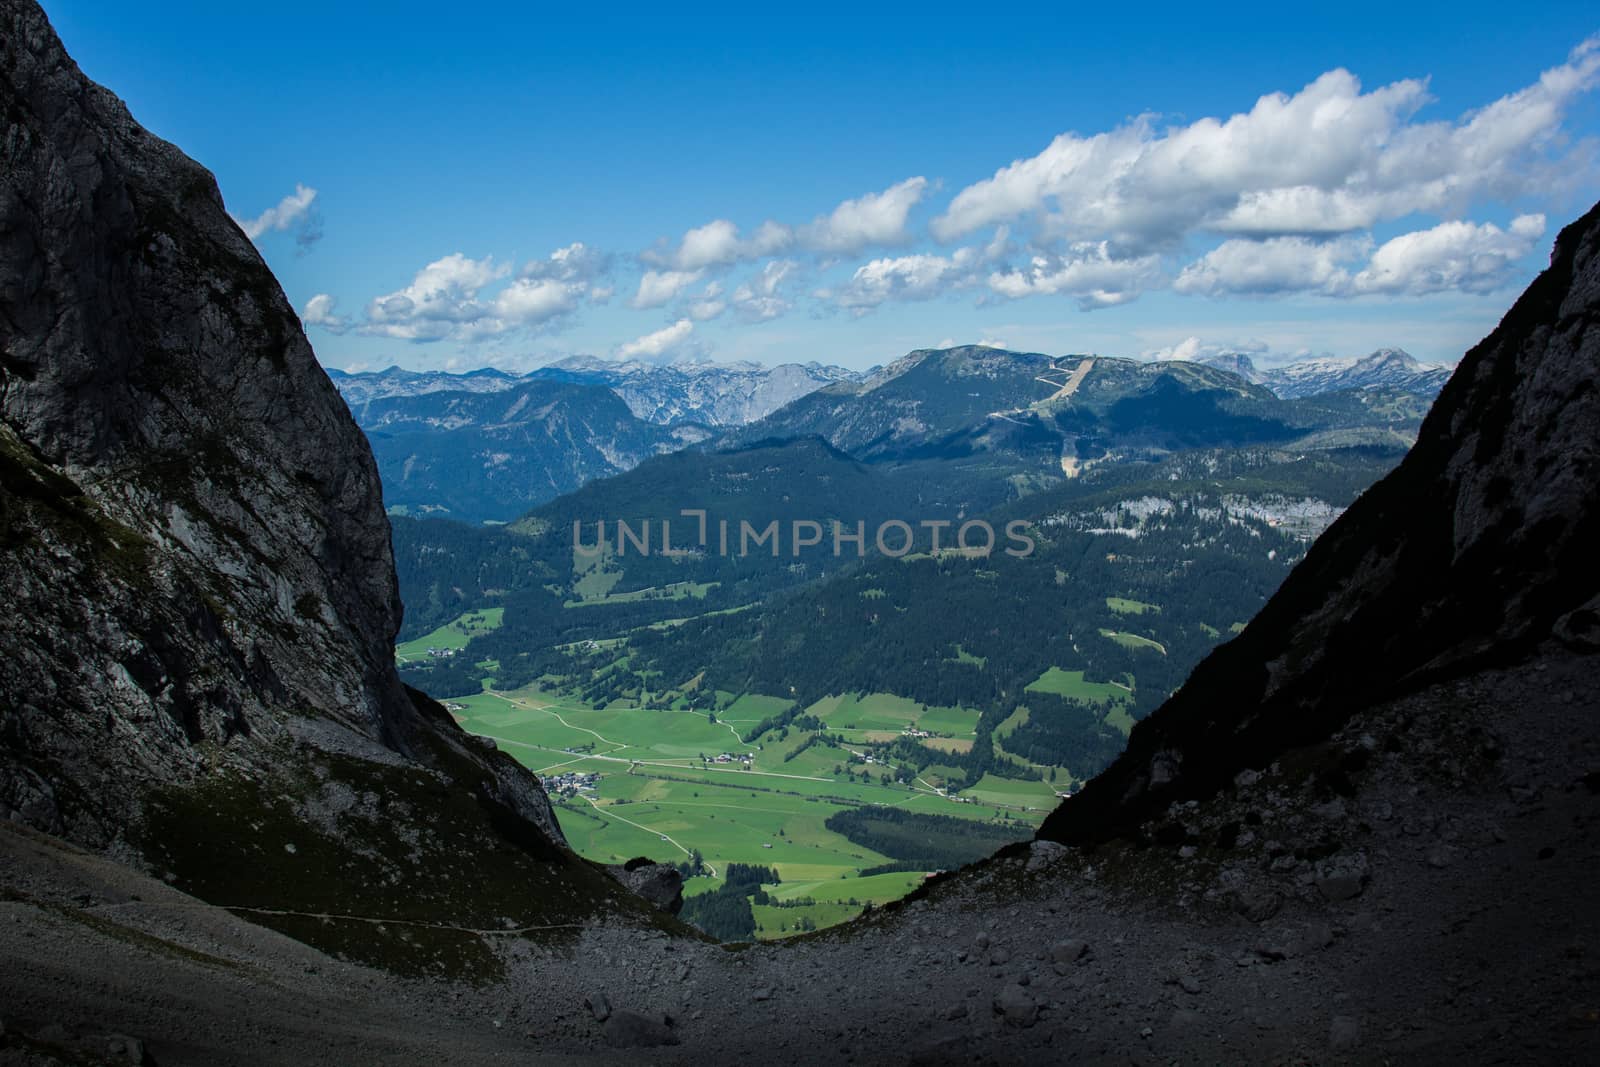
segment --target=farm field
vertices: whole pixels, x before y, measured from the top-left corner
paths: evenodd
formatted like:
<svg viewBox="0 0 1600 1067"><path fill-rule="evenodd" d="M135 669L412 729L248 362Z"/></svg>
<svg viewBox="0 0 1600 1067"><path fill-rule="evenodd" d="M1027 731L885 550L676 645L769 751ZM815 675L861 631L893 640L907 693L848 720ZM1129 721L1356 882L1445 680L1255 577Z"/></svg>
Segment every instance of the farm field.
<svg viewBox="0 0 1600 1067"><path fill-rule="evenodd" d="M1026 691L1038 691L1088 703L1111 702L1126 702L1129 692L1127 687L1108 682L1089 682L1085 680L1083 671L1067 671L1051 666L1037 679L1026 687Z"/></svg>
<svg viewBox="0 0 1600 1067"><path fill-rule="evenodd" d="M871 731L833 728L840 715L898 737L900 727L914 723L970 733L978 715L958 709L930 708L879 694L835 699L826 711L827 734L841 733L848 739L842 747L820 735L794 728L770 730L748 744L740 733L790 705L773 697L721 695L724 711L648 709L630 706L588 707L572 698L531 687L511 692L490 691L447 701L447 707L466 730L495 740L502 749L545 778L568 843L585 858L617 865L637 856L688 866L698 859L703 873L685 880L686 896L716 891L732 862L774 868L782 882L765 888L778 901L814 900L802 906L754 905L756 938L781 937L853 918L867 904L894 900L922 881L925 871L899 871L862 877L862 871L896 862L825 826L833 814L871 804L1015 827L1017 840L1029 837L1055 798L1045 783L985 778L959 799L942 796L924 779L899 783L887 777L887 767L864 764L849 740Z"/></svg>

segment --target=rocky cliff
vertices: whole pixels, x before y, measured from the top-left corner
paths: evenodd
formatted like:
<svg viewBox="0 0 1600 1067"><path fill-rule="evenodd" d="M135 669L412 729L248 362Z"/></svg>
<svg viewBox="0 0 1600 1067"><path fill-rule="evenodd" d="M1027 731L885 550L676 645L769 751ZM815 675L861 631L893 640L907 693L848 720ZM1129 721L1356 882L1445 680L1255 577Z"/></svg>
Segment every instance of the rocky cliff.
<svg viewBox="0 0 1600 1067"><path fill-rule="evenodd" d="M413 906L431 840L456 855L469 839L509 857L506 875L539 883L529 863L578 872L537 782L510 759L463 735L439 706L406 691L395 675L392 642L402 616L376 466L361 433L315 359L290 304L249 241L229 217L210 173L140 127L117 98L83 77L32 0L0 2L0 102L6 121L0 164L0 572L9 603L0 619L0 815L134 858L200 893L281 905L314 883L331 903L339 886ZM234 884L237 870L253 867L252 886ZM396 825L404 814L425 823L420 829ZM378 847L396 833L411 844Z"/></svg>
<svg viewBox="0 0 1600 1067"><path fill-rule="evenodd" d="M1418 442L1399 468L1361 497L1323 536L1243 634L1205 659L1171 700L1134 730L1124 757L1050 817L1040 835L1060 842L1111 834L1172 801L1212 794L1242 770L1263 765L1294 746L1321 741L1357 709L1466 672L1518 661L1540 642L1553 637L1584 653L1600 649L1600 433L1600 209L1599 205L1560 233L1549 267L1519 299L1493 333L1466 355L1423 424Z"/></svg>

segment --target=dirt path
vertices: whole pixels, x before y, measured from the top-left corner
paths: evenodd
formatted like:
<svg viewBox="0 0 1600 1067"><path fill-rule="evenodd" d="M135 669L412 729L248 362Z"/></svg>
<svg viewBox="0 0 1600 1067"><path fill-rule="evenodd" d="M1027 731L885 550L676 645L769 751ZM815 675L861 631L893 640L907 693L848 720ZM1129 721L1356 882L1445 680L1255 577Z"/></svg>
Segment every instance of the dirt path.
<svg viewBox="0 0 1600 1067"><path fill-rule="evenodd" d="M681 850L686 857L693 857L692 851L668 835L646 826L616 814L602 807L591 798L584 795L583 799L600 815L611 818L656 836ZM716 877L717 872L711 862L702 860L703 864L712 877Z"/></svg>

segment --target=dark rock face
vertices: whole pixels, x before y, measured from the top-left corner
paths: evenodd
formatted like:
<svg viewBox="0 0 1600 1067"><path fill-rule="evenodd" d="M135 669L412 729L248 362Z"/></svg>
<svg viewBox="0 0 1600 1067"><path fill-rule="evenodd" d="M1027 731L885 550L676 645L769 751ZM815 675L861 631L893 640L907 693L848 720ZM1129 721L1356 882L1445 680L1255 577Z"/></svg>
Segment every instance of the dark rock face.
<svg viewBox="0 0 1600 1067"><path fill-rule="evenodd" d="M671 865L654 862L644 858L636 858L623 865L607 868L616 879L633 892L663 911L675 915L681 910L683 902L682 892L683 880L679 871Z"/></svg>
<svg viewBox="0 0 1600 1067"><path fill-rule="evenodd" d="M392 646L401 611L376 468L366 442L314 357L291 306L249 241L228 216L211 174L141 128L118 99L80 74L34 2L0 2L0 101L7 129L0 146L0 453L0 577L10 601L0 621L0 811L99 847L130 834L148 791L238 772L248 776L282 770L302 747L370 760L468 761L488 800L533 821L552 840L561 840L539 784L511 764L462 745L449 718L419 711L395 677Z"/></svg>
<svg viewBox="0 0 1600 1067"><path fill-rule="evenodd" d="M1599 206L1561 232L1551 262L1490 336L1467 354L1424 423L1418 442L1399 468L1363 496L1331 527L1243 634L1205 659L1176 696L1133 731L1126 755L1048 819L1040 836L1069 843L1113 834L1175 799L1202 796L1222 788L1241 770L1263 766L1287 749L1325 739L1352 711L1441 678L1516 659L1552 636L1582 651L1600 646L1600 451L1600 210Z"/></svg>

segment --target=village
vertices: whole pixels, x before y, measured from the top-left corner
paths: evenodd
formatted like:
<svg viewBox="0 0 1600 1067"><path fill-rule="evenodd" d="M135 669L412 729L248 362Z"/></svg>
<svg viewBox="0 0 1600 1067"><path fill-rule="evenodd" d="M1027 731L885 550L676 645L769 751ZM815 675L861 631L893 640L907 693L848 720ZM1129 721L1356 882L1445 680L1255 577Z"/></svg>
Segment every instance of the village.
<svg viewBox="0 0 1600 1067"><path fill-rule="evenodd" d="M591 793L595 791L601 778L598 772L569 772L557 775L541 776L541 782L548 794L570 798L582 793Z"/></svg>

